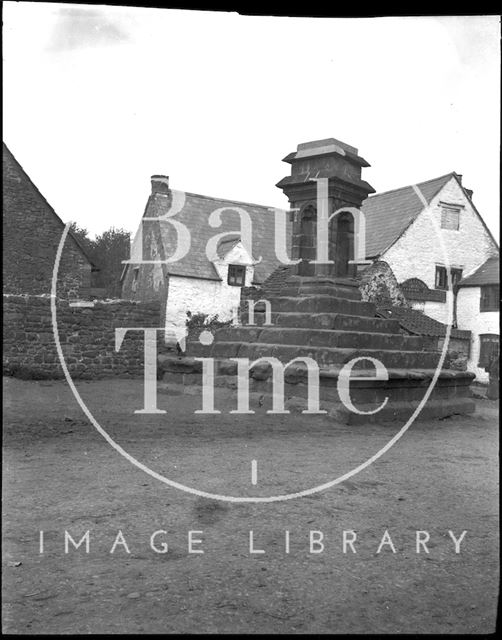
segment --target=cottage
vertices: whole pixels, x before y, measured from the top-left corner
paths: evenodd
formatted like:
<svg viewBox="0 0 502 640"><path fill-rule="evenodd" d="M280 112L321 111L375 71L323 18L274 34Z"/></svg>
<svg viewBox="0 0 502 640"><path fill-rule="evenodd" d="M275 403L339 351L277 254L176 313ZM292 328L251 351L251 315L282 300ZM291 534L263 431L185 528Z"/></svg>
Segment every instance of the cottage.
<svg viewBox="0 0 502 640"><path fill-rule="evenodd" d="M388 263L396 277L402 292L413 308L443 323L448 322L448 308L446 303L447 279L447 266L450 265L453 288L459 284L464 275L471 272L490 258L498 255L498 245L472 202L472 191L463 187L461 175L453 172L413 186L408 186L370 196L362 203L362 210L366 217L367 259L384 261Z"/></svg>
<svg viewBox="0 0 502 640"><path fill-rule="evenodd" d="M131 258L125 265L122 275L122 297L132 300L160 300L165 313L165 328L176 336L183 336L187 315L201 313L225 321L231 320L238 311L242 287L260 286L280 263L275 254L274 239L274 214L270 208L249 203L220 199L193 193L178 192L171 189L167 176L156 175L151 178L152 189L139 230L135 237L131 251ZM173 225L157 220L173 209L177 207L176 220L190 231L190 250L180 259L171 263L162 262L175 253L179 239ZM252 225L252 247L246 246L240 235L239 209L249 214ZM216 248L216 254L210 260L207 254L208 242L217 235L221 237ZM220 210L221 225L216 228L209 224L210 214ZM287 228L286 237L291 236Z"/></svg>
<svg viewBox="0 0 502 640"><path fill-rule="evenodd" d="M489 259L476 269L461 280L458 286L457 307L458 327L471 331L471 341L468 368L476 374L478 380L488 383L488 371L493 355L499 352L500 319L499 314L500 295L499 280L500 261L497 256Z"/></svg>
<svg viewBox="0 0 502 640"><path fill-rule="evenodd" d="M57 251L65 225L31 180L5 144L3 144L3 268L4 294L29 294L33 295L50 294L54 264ZM96 269L74 235L70 231L61 258L57 287L58 297L70 299L89 297L91 282L91 271Z"/></svg>

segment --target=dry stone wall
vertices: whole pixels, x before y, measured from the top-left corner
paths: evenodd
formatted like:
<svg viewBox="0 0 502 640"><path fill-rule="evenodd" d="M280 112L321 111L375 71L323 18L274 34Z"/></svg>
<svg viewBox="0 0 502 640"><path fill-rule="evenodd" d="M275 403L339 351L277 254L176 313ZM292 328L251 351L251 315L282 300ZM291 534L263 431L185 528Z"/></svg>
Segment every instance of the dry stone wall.
<svg viewBox="0 0 502 640"><path fill-rule="evenodd" d="M144 332L138 330L127 333L119 350L115 351L115 327L160 327L160 303L139 303L121 300L106 302L85 303L90 306L76 306L58 298L56 307L59 338L66 363L72 377L83 379L95 379L115 376L126 377L142 377L144 369ZM57 353L53 331L49 296L4 295L4 350L3 373L29 379L62 378L63 373ZM162 335L159 331L158 344L163 345Z"/></svg>

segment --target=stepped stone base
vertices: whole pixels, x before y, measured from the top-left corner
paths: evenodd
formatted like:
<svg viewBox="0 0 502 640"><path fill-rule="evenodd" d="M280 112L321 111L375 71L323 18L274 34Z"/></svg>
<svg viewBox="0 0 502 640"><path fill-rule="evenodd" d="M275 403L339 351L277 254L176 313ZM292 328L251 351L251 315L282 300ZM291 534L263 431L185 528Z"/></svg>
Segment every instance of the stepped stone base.
<svg viewBox="0 0 502 640"><path fill-rule="evenodd" d="M427 337L403 335L397 321L378 318L373 304L361 301L356 281L322 277L290 276L278 294L268 297L266 287L260 291L260 298L271 300L271 324L267 322L265 304L255 310L256 325L230 327L217 331L212 346L204 346L194 342L187 345L187 357L159 356L159 369L165 384L201 385L202 379L202 362L196 357L211 357L214 361L214 386L236 390L238 385L237 364L232 358L247 358L251 364L262 357L274 357L284 365L298 357L312 358L319 367L319 408L338 421L351 424L370 422L405 421L411 416L424 397L435 375L440 356ZM473 413L476 409L469 390L474 377L473 373L444 369L439 372L435 385L417 419L443 418L451 415ZM284 370L284 407L302 411L307 409L307 366L302 362L294 362ZM250 410L255 406L272 408L273 385L272 365L262 360L251 366L249 374ZM356 358L373 358L384 364L388 379L376 380L374 364L365 359L355 363L350 376L350 400L358 412L350 410L341 401L338 389L340 373L345 365ZM236 409L238 395L234 390Z"/></svg>

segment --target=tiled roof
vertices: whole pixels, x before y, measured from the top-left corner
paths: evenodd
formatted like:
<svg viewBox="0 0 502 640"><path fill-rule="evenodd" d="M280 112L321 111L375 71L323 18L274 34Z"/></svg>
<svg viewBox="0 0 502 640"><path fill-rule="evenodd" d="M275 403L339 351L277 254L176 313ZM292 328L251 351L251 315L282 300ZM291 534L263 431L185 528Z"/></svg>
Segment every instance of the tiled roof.
<svg viewBox="0 0 502 640"><path fill-rule="evenodd" d="M410 278L399 285L401 291L407 300L420 301L429 301L446 302L446 291L437 289L431 289L421 280L417 278Z"/></svg>
<svg viewBox="0 0 502 640"><path fill-rule="evenodd" d="M499 284L499 273L500 269L499 256L490 258L471 274L462 279L459 284L460 287L465 286L477 286L493 284Z"/></svg>
<svg viewBox="0 0 502 640"><path fill-rule="evenodd" d="M390 318L398 320L402 328L412 333L419 335L433 336L442 337L446 335L447 325L440 322L432 318L417 310L403 307L378 308L378 314L385 318ZM451 338L470 339L470 331L456 329L452 328L450 334Z"/></svg>
<svg viewBox="0 0 502 640"><path fill-rule="evenodd" d="M411 185L401 188L373 195L362 202L362 210L366 217L366 253L368 258L373 258L379 256L392 244L397 240L409 225L425 207ZM428 204L447 182L457 174L451 173L417 184Z"/></svg>
<svg viewBox="0 0 502 640"><path fill-rule="evenodd" d="M219 279L213 265L206 256L206 246L209 239L224 232L234 232L237 238L240 230L240 219L238 213L231 208L239 207L248 212L252 222L253 258L257 261L261 255L262 261L255 265L254 282L260 284L269 276L280 263L276 258L274 242L274 213L268 207L242 202L220 199L192 193L185 193L185 202L183 207L174 219L186 225L191 233L191 247L187 255L177 262L168 265L169 274L175 275L215 280ZM170 199L161 194L152 194L149 199L144 217L155 217L165 214L169 208ZM176 247L177 235L171 224L161 223L161 232L166 258L173 255ZM229 208L221 214L221 227L210 227L207 220L213 211L221 208ZM291 235L290 224L288 220L286 231L286 237L290 243Z"/></svg>

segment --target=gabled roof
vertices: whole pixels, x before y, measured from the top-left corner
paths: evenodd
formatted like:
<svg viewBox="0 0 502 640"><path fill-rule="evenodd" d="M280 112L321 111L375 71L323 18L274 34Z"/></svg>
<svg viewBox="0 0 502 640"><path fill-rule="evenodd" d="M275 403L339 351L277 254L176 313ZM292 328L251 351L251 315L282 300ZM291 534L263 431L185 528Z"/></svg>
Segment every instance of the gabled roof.
<svg viewBox="0 0 502 640"><path fill-rule="evenodd" d="M273 271L280 264L275 255L274 236L274 212L269 207L237 201L217 198L186 192L184 205L174 219L182 223L191 231L191 246L187 255L177 262L167 265L168 272L173 275L214 280L220 280L213 265L206 256L206 246L209 239L224 232L234 232L234 236L228 236L229 240L235 243L235 239L239 237L240 229L240 219L238 213L231 208L239 207L247 211L252 221L253 259L258 260L261 255L262 259L254 268L254 283L261 284ZM158 217L168 212L171 199L162 194L154 193L149 198L144 217ZM161 237L166 258L175 254L177 235L171 224L160 223ZM208 223L210 214L221 207L229 210L221 212L221 227L211 227ZM291 234L289 220L285 236L290 243Z"/></svg>
<svg viewBox="0 0 502 640"><path fill-rule="evenodd" d="M496 284L499 284L499 278L500 264L499 257L491 257L471 274L462 279L459 283L458 287L476 286Z"/></svg>
<svg viewBox="0 0 502 640"><path fill-rule="evenodd" d="M411 185L370 196L362 204L362 210L366 217L366 254L368 258L378 257L398 239L424 208L423 203ZM453 172L415 185L420 189L428 205L451 178L458 176Z"/></svg>
<svg viewBox="0 0 502 640"><path fill-rule="evenodd" d="M32 181L29 176L3 141L4 184L4 216L9 206L17 206L13 203L13 199L6 186L5 169L7 164L14 169L16 177L15 180L20 182L24 179L32 189L35 195L44 206L54 217L61 226L63 231L65 224ZM86 251L75 234L69 229L68 235L73 241L84 256L91 265L92 270L99 270L98 268L89 257ZM18 187L16 184L16 188L24 188L24 186Z"/></svg>
<svg viewBox="0 0 502 640"><path fill-rule="evenodd" d="M399 321L401 327L413 334L437 337L442 337L446 335L447 325L440 322L432 318L417 310L404 307L386 307L382 308L378 308L378 314L385 318L395 319ZM470 339L470 331L456 329L452 327L450 335L451 338Z"/></svg>
<svg viewBox="0 0 502 640"><path fill-rule="evenodd" d="M240 241L240 236L236 235L235 237L228 236L219 242L216 250L219 258L224 259L228 254Z"/></svg>

